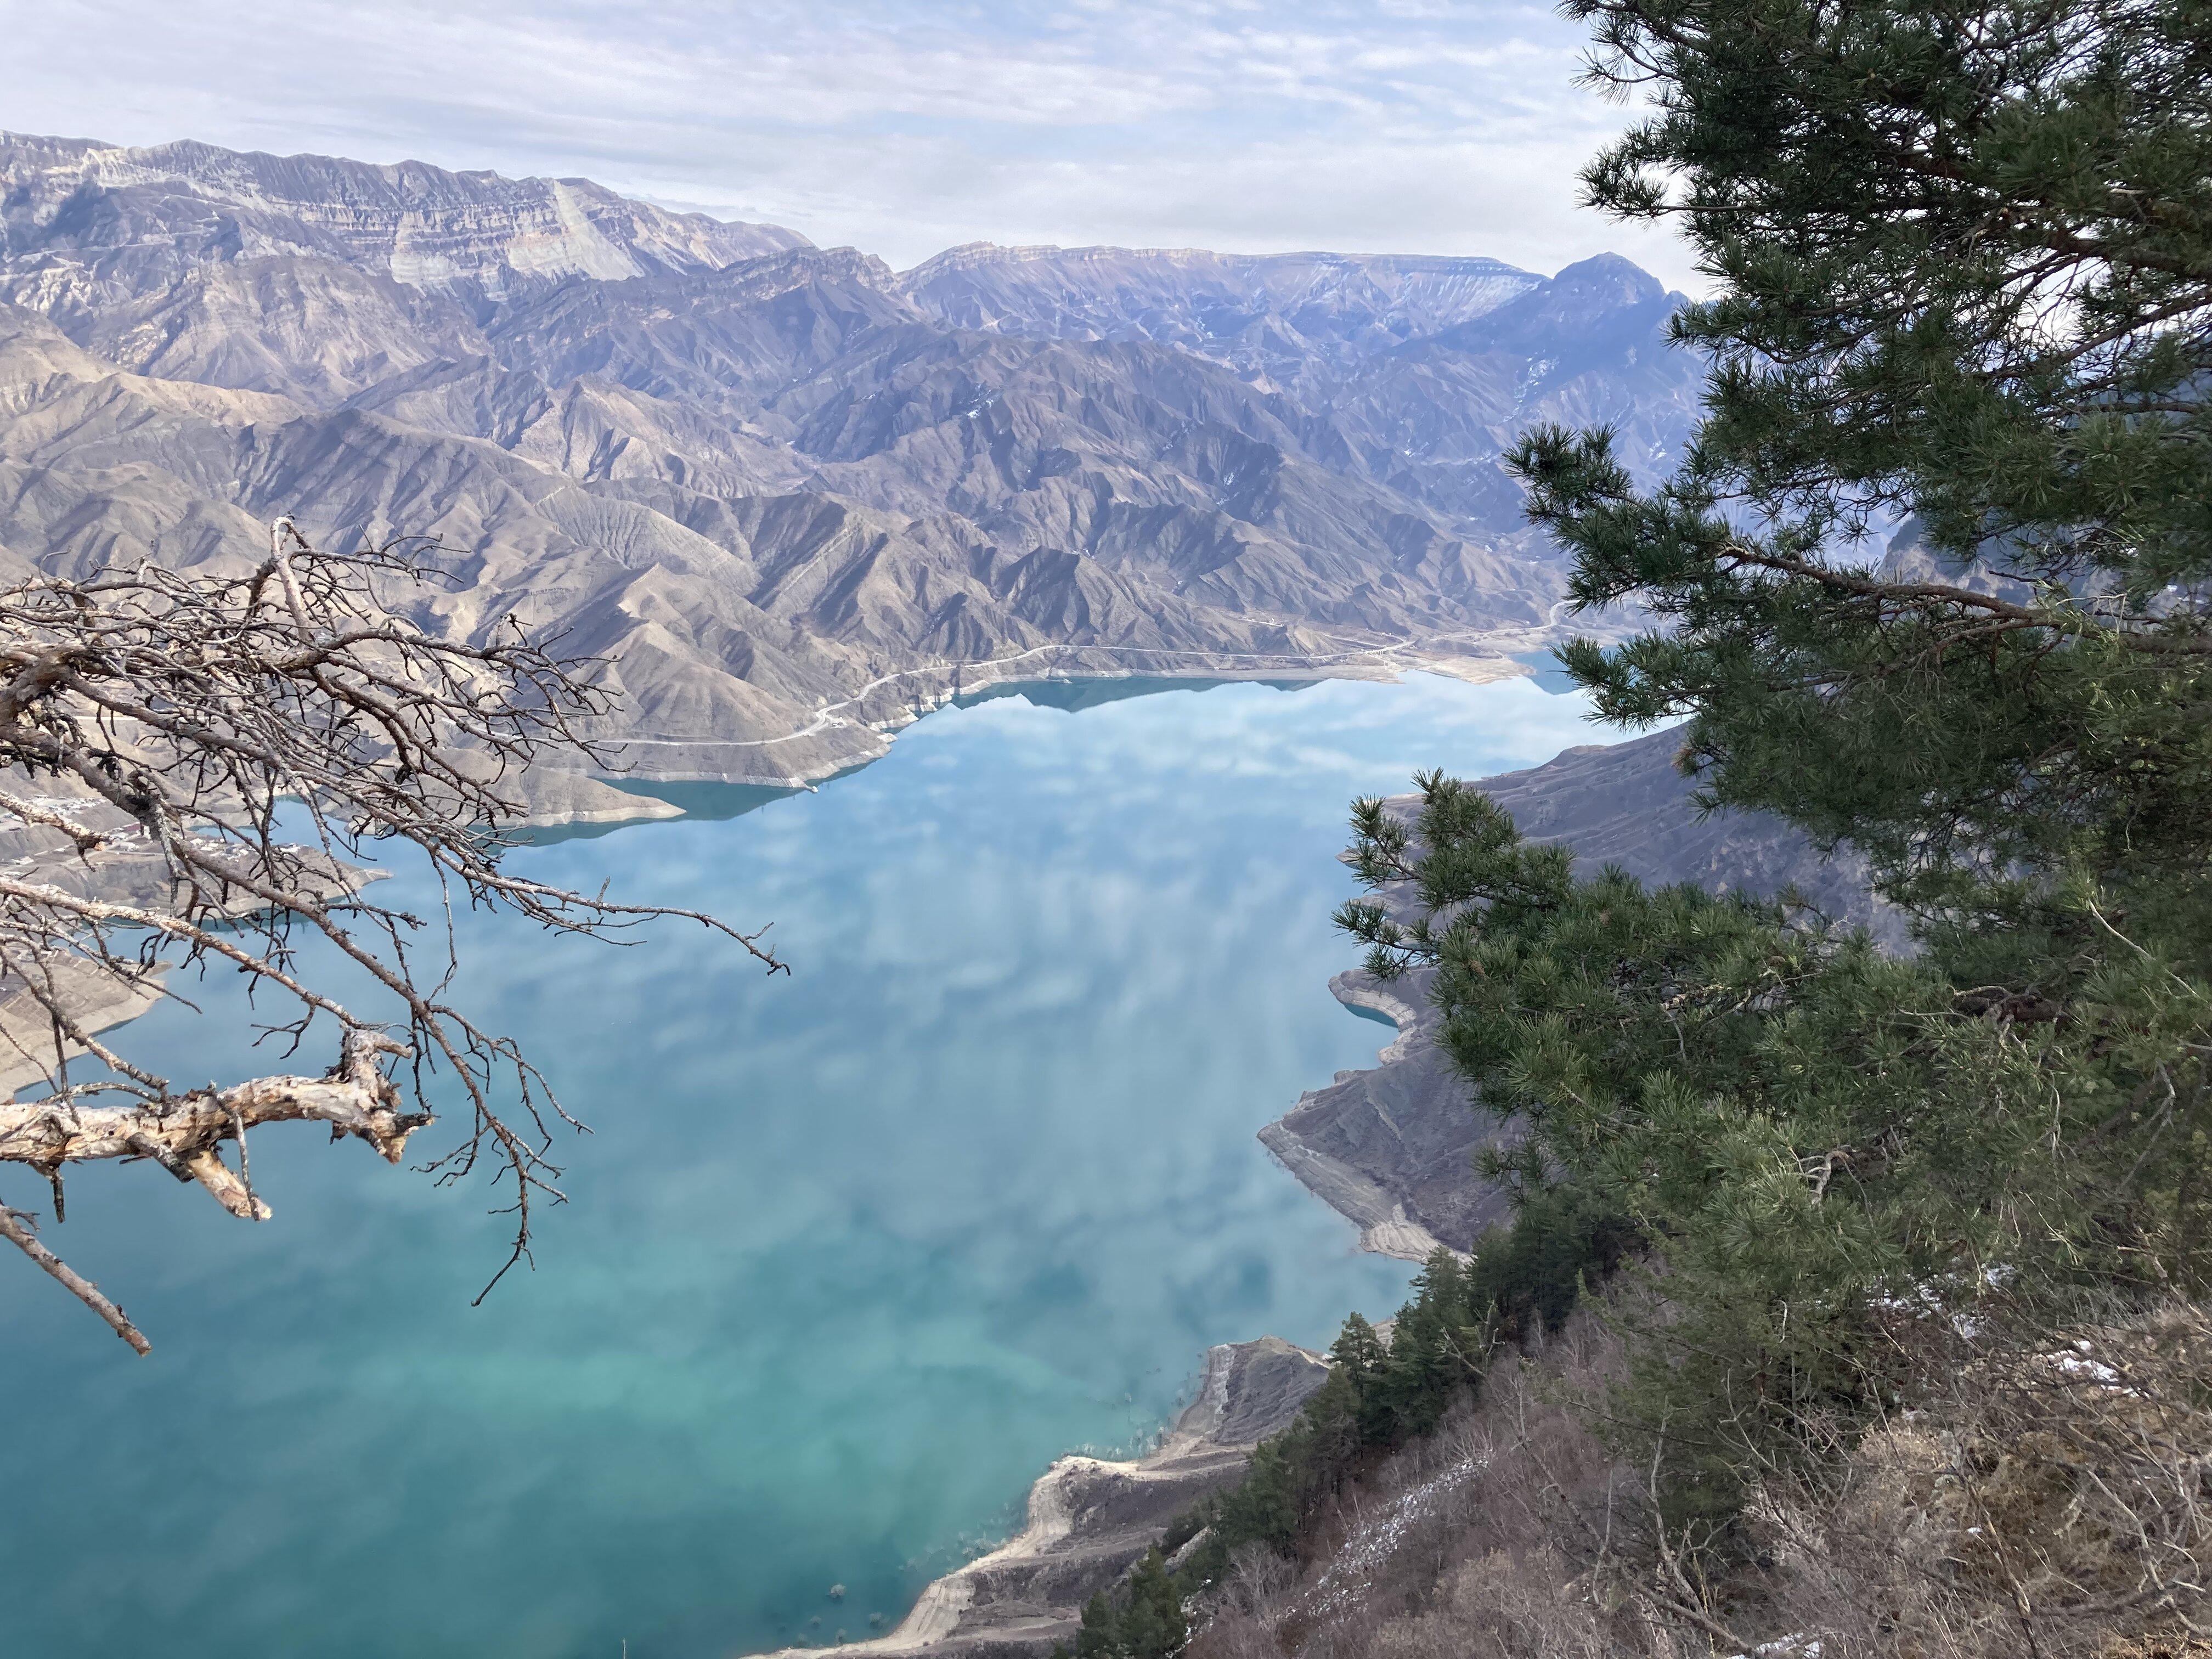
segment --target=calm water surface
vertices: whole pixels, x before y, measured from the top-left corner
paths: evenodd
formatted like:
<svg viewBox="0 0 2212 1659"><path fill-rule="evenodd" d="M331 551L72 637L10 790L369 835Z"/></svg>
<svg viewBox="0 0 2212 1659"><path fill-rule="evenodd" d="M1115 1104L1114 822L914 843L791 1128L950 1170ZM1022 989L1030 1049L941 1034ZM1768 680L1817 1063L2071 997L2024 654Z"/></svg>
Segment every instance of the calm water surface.
<svg viewBox="0 0 2212 1659"><path fill-rule="evenodd" d="M1586 735L1578 703L1521 680L1483 688L1419 676L1401 685L1230 686L1128 696L1054 687L942 711L908 732L885 760L809 794L679 791L693 817L523 849L516 866L539 878L775 922L794 976L768 981L696 929L663 928L645 950L555 940L498 919L465 918L468 1002L526 1045L593 1134L561 1146L572 1204L544 1218L536 1267L468 1306L504 1251L484 1188L442 1190L301 1127L257 1136L253 1173L276 1218L247 1227L145 1166L77 1174L58 1247L126 1305L157 1345L143 1362L24 1264L0 1263L0 1364L14 1419L0 1453L0 1652L14 1659L702 1659L895 1623L925 1581L1011 1529L1030 1480L1061 1451L1138 1446L1173 1409L1206 1345L1267 1333L1324 1344L1346 1310L1395 1307L1409 1270L1353 1251L1352 1231L1268 1160L1254 1132L1338 1069L1370 1061L1380 1034L1334 1004L1324 981L1355 954L1327 921L1352 884L1334 860L1350 795L1404 788L1413 768L1438 763L1468 775L1535 763ZM208 1017L158 1010L132 1036L176 1079L237 1075L239 1000L213 981L196 990ZM45 1206L17 1173L0 1197Z"/></svg>

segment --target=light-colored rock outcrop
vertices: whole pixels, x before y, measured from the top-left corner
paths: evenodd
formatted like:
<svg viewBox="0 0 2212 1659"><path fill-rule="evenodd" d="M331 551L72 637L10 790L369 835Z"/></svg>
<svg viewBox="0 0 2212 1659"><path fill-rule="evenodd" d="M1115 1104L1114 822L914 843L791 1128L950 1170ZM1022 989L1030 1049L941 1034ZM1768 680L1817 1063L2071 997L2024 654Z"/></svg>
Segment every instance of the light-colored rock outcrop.
<svg viewBox="0 0 2212 1659"><path fill-rule="evenodd" d="M1211 1349L1197 1395L1152 1452L1122 1462L1073 1455L1058 1460L1032 1487L1024 1530L1006 1544L929 1585L908 1616L886 1637L835 1647L786 1650L774 1659L799 1659L799 1655L921 1655L964 1659L995 1653L1030 1654L1073 1636L1084 1601L1115 1581L1157 1540L1165 1525L1199 1498L1239 1476L1255 1443L1286 1426L1328 1373L1322 1358L1273 1337Z"/></svg>

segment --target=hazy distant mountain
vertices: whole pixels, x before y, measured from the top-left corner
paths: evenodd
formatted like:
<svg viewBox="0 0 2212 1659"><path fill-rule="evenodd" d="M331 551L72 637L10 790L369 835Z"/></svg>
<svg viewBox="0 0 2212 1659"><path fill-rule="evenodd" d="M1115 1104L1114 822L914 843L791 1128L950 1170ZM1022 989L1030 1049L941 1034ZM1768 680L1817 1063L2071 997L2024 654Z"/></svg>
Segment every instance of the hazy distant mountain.
<svg viewBox="0 0 2212 1659"><path fill-rule="evenodd" d="M1376 476L1431 504L1483 519L1518 514L1518 494L1497 472L1495 457L1534 420L1617 424L1631 465L1666 471L1694 412L1698 380L1679 354L1664 349L1664 324L1680 298L1626 259L1606 255L1569 267L1551 281L1488 258L1315 253L1236 257L1189 250L1005 248L977 243L950 250L902 275L902 290L950 325L1040 338L1151 340L1220 363L1327 417Z"/></svg>
<svg viewBox="0 0 2212 1659"><path fill-rule="evenodd" d="M1259 256L1224 255L1198 250L1012 247L978 242L947 250L902 275L901 289L951 325L1050 338L1142 339L1170 345L1238 368L1297 375L1320 365L1348 362L1480 317L1506 301L1546 285L1543 279L1496 261L1480 258L1347 255L1318 252Z"/></svg>
<svg viewBox="0 0 2212 1659"><path fill-rule="evenodd" d="M1532 419L1613 420L1638 465L1663 465L1694 415L1696 366L1662 346L1673 296L1626 260L1595 259L1548 279L1485 259L961 247L908 272L775 228L669 213L589 184L168 145L146 150L0 134L0 558L54 568L144 556L180 562L252 557L271 516L289 510L325 540L417 532L442 536L456 588L423 605L463 630L518 610L614 661L642 768L665 775L814 776L881 750L879 726L976 679L1036 672L1374 670L1376 651L1481 658L1524 646L1563 592L1559 562L1523 520L1498 453Z"/></svg>

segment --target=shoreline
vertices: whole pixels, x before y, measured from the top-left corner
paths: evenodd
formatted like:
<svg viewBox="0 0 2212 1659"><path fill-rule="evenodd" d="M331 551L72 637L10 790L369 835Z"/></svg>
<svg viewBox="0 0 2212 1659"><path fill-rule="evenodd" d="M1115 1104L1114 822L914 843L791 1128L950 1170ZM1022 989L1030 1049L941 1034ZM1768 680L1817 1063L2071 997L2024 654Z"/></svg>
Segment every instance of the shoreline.
<svg viewBox="0 0 2212 1659"><path fill-rule="evenodd" d="M1117 1581L1173 1516L1203 1492L1229 1484L1243 1472L1257 1442L1286 1426L1328 1370L1325 1358L1273 1336L1211 1348L1195 1397L1163 1431L1158 1445L1134 1460L1110 1461L1072 1453L1054 1461L1030 1487L1022 1529L994 1550L929 1582L901 1621L884 1635L860 1640L765 1650L750 1659L1017 1659L1072 1638L1089 1595ZM1324 1128L1290 1127L1293 1117L1319 1113L1324 1127L1362 1109L1389 1120L1376 1091L1437 1056L1430 1006L1413 984L1410 998L1355 969L1334 975L1329 988L1341 1006L1384 1016L1395 1030L1370 1067L1344 1071L1258 1132L1257 1137L1294 1180L1355 1225L1361 1250L1419 1263L1440 1246L1465 1255L1427 1229L1378 1180L1327 1151ZM1256 1410L1250 1373L1262 1356L1281 1362L1294 1355L1309 1364L1304 1388L1279 1391ZM1447 1145L1431 1158L1464 1170L1480 1114L1446 1115L1470 1125L1467 1146Z"/></svg>
<svg viewBox="0 0 2212 1659"><path fill-rule="evenodd" d="M1118 1579L1178 1512L1241 1474L1256 1443L1287 1425L1328 1371L1322 1358L1271 1335L1210 1349L1197 1394L1143 1455L1121 1462L1073 1454L1054 1460L1030 1486L1022 1529L999 1547L930 1582L896 1626L883 1635L846 1643L775 1650L769 1659L833 1653L859 1656L1029 1654L1073 1634L1087 1596ZM884 678L785 738L721 740L728 747L756 748L812 738L836 728L867 738L873 753L818 762L797 775L653 769L622 775L645 782L714 782L804 788L882 757L899 733L958 698L1003 687L1151 678L1213 682L1370 680L1396 684L1406 672L1432 672L1478 685L1529 674L1508 652L1527 650L1537 629L1512 629L1488 651L1438 654L1436 641L1410 641L1322 658L1241 654L1182 653L1184 661L1040 667L975 678L972 671L1030 663L1053 651L1097 651L1100 647L1048 647L980 664L927 665ZM1355 1224L1361 1249L1419 1263L1444 1242L1380 1184L1291 1121L1356 1080L1382 1076L1414 1054L1426 1003L1341 973L1329 983L1342 1005L1382 1015L1395 1029L1369 1069L1342 1073L1258 1132L1258 1139L1303 1187ZM535 768L520 779L530 814L519 827L609 826L682 817L685 810L601 775ZM945 680L866 723L837 716L887 684L924 675ZM127 1023L159 997L98 1012L96 1030ZM710 745L684 738L611 740L617 753L628 743L697 752ZM352 872L372 881L384 871Z"/></svg>
<svg viewBox="0 0 2212 1659"><path fill-rule="evenodd" d="M1504 1219L1510 1205L1504 1194L1468 1181L1470 1165L1479 1150L1510 1144L1518 1131L1473 1103L1439 1044L1440 1019L1427 994L1431 974L1419 970L1387 986L1358 968L1333 975L1328 988L1340 1006L1386 1018L1395 1031L1369 1066L1340 1072L1329 1085L1304 1092L1292 1107L1258 1132L1258 1139L1299 1184L1352 1224L1364 1250L1419 1264L1442 1248L1463 1259L1484 1229Z"/></svg>
<svg viewBox="0 0 2212 1659"><path fill-rule="evenodd" d="M619 823L680 816L667 803L624 789L623 780L665 784L710 782L804 791L883 757L902 732L963 696L1006 686L1150 678L1228 682L1364 680L1395 684L1407 672L1431 672L1477 685L1531 675L1515 657L1547 644L1557 628L1534 623L1318 654L1167 651L1149 647L1050 643L1004 658L921 665L880 677L846 699L823 706L808 724L766 738L714 738L639 734L593 739L611 755L630 764L623 773L550 768L522 776L530 810L517 828ZM1056 653L1095 653L1139 661L1048 663L1016 672L988 672ZM784 749L797 746L763 767L739 763L751 751ZM878 697L885 688L908 679L924 683L891 699Z"/></svg>
<svg viewBox="0 0 2212 1659"><path fill-rule="evenodd" d="M1353 1224L1362 1250L1418 1263L1425 1261L1438 1249L1450 1249L1416 1219L1373 1178L1305 1139L1287 1125L1291 1115L1328 1091L1309 1090L1290 1112L1265 1126L1256 1135L1275 1160L1314 1195ZM1337 1088L1407 1058L1421 1023L1421 1011L1362 976L1346 971L1332 977L1329 988L1342 1006L1380 1014L1395 1027L1392 1041L1378 1052L1375 1066L1340 1074L1330 1088Z"/></svg>
<svg viewBox="0 0 2212 1659"><path fill-rule="evenodd" d="M1484 1226L1504 1217L1504 1195L1485 1192L1467 1201L1465 1172L1478 1145L1508 1132L1469 1104L1436 1042L1437 1021L1422 974L1388 987L1356 968L1332 976L1328 988L1344 1009L1382 1016L1394 1030L1369 1066L1344 1070L1255 1133L1270 1156L1308 1192L1353 1224L1361 1250L1419 1264L1440 1247L1462 1256ZM1030 1486L1022 1529L995 1549L928 1583L904 1618L883 1637L763 1651L750 1659L1017 1659L1072 1638L1088 1595L1117 1580L1187 1499L1158 1510L1151 1534L1133 1542L1126 1522L1115 1535L1120 1547L1103 1552L1085 1511L1110 1489L1170 1481L1197 1496L1187 1458L1202 1462L1207 1486L1224 1486L1243 1472L1257 1442L1291 1423L1304 1395L1244 1441L1209 1441L1193 1418L1227 1392L1238 1355L1279 1349L1303 1355L1314 1364L1312 1388L1327 1374L1326 1360L1272 1336L1211 1349L1197 1397L1163 1431L1159 1446L1138 1459L1118 1462L1073 1454L1056 1459ZM1529 674L1527 665L1504 655L1396 662L1386 674L1278 673L1266 678L1398 678L1403 672L1438 672L1479 684ZM1054 1556L1081 1558L1089 1546L1091 1572L1068 1576L1054 1606L1003 1595L1005 1580L1050 1578ZM1236 672L1190 670L1181 675L1133 669L1115 673L1049 673L994 684L1153 677L1237 680ZM1433 1215L1419 1200L1435 1186L1457 1191L1462 1202L1447 1216ZM964 685L897 722L892 735L958 696L985 688Z"/></svg>
<svg viewBox="0 0 2212 1659"><path fill-rule="evenodd" d="M1273 1337L1210 1349L1198 1395L1143 1455L1121 1462L1073 1454L1054 1460L1030 1487L1022 1528L998 1547L932 1580L889 1632L856 1641L769 1650L766 1659L830 1654L1032 1658L1075 1630L1084 1599L1121 1577L1171 1518L1197 1498L1237 1478L1259 1440L1286 1425L1328 1369L1320 1358ZM1512 1130L1474 1104L1437 1042L1441 1024L1423 971L1387 985L1355 969L1333 975L1328 987L1341 1006L1383 1018L1394 1029L1370 1063L1308 1091L1256 1136L1295 1180L1354 1225L1362 1250L1419 1263L1441 1246L1463 1256L1486 1224L1505 1218L1505 1195L1468 1179L1469 1159L1483 1144L1507 1144ZM1477 781L1516 816L1533 841L1565 843L1584 856L1620 861L1644 880L1690 880L1712 887L1832 886L1838 913L1889 926L1852 864L1817 858L1787 826L1746 815L1702 816L1671 761L1675 740L1663 732L1626 743L1571 747L1540 766ZM956 698L1000 687L1149 678L1211 681L1398 679L1406 672L1434 672L1480 684L1528 674L1527 665L1500 654L1376 662L1368 652L1358 661L1271 673L1220 666L1123 665L1103 672L1053 669L940 687L869 726L879 758L896 734ZM611 824L685 816L682 807L580 774L555 774L553 788L577 786L571 815L544 822ZM718 772L688 778L656 773L653 781L764 781ZM813 787L802 777L773 781L785 787Z"/></svg>
<svg viewBox="0 0 2212 1659"><path fill-rule="evenodd" d="M983 1656L1029 1654L1073 1636L1084 1601L1119 1579L1179 1512L1240 1475L1257 1443L1287 1425L1328 1373L1323 1358L1278 1338L1266 1337L1210 1348L1197 1393L1148 1452L1121 1462L1071 1454L1055 1460L1030 1488L1023 1529L996 1548L930 1582L899 1624L885 1635L856 1641L768 1650L755 1659L884 1659L916 1654L983 1659Z"/></svg>

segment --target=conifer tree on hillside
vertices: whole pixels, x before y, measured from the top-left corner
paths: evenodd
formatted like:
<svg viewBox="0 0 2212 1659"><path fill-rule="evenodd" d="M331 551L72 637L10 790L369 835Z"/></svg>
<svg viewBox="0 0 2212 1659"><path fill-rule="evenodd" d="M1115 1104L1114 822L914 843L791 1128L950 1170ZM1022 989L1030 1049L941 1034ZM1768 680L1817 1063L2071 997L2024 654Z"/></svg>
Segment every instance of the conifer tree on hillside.
<svg viewBox="0 0 2212 1659"><path fill-rule="evenodd" d="M1346 1481L1478 1389L1495 1346L1558 1330L1584 1287L1641 1258L1635 1291L1613 1305L1632 1371L1592 1418L1653 1504L1649 1571L1606 1588L1614 1542L1577 1559L1566 1600L1610 1607L1623 1653L1747 1649L1716 1615L1735 1594L1778 1618L1784 1587L1744 1517L1748 1497L1845 1492L1858 1436L1905 1406L1952 1413L1929 1480L2002 1485L2014 1505L1889 1491L1888 1540L1930 1559L1826 1571L1818 1616L1758 1651L2132 1652L2163 1628L2201 1633L2211 1553L2201 1353L2212 1228L2212 5L2201 1L1565 0L1595 30L1594 81L1649 100L1652 112L1585 170L1589 202L1619 216L1679 222L1713 285L1674 332L1711 362L1707 416L1674 478L1639 491L1601 432L1531 431L1512 453L1535 517L1571 552L1578 603L1641 606L1649 630L1613 650L1579 642L1561 653L1606 718L1632 729L1683 716L1681 759L1712 805L1777 811L1825 845L1855 844L1916 926L1912 951L1893 957L1799 902L1650 887L1524 840L1505 811L1441 772L1422 775L1416 812L1355 802L1352 860L1371 895L1339 913L1382 976L1432 966L1449 1052L1490 1109L1518 1115L1528 1133L1488 1170L1514 1187L1516 1216L1461 1263L1432 1260L1386 1343L1355 1316L1298 1423L1259 1449L1246 1480L1180 1525L1193 1583L1217 1583L1241 1549L1322 1550ZM1496 1651L1599 1651L1533 1630ZM1866 1501L1823 1523L1848 1542L1878 1518ZM2009 1388L2011 1406L1963 1425L1960 1401Z"/></svg>
<svg viewBox="0 0 2212 1659"><path fill-rule="evenodd" d="M1571 3L1596 29L1595 81L1655 96L1658 110L1586 170L1589 200L1622 218L1672 221L1688 234L1715 294L1678 315L1675 337L1711 361L1707 417L1673 481L1648 495L1630 488L1601 434L1531 433L1516 453L1535 514L1576 555L1575 597L1586 605L1633 600L1662 624L1621 651L1574 648L1569 663L1611 718L1632 725L1691 714L1690 750L1717 800L1780 811L1825 838L1849 838L1880 859L1887 886L1937 918L2105 934L2077 902L2052 903L2061 872L2161 898L2134 918L2186 954L2206 946L2198 876L2212 840L2204 583L2212 566L2212 12L2193 0L2068 0L2022 5ZM1910 513L1918 550L1877 569L1834 550L1838 536Z"/></svg>
<svg viewBox="0 0 2212 1659"><path fill-rule="evenodd" d="M1650 97L1656 111L1586 170L1589 200L1618 216L1678 222L1715 285L1674 327L1712 363L1707 417L1674 479L1639 492L1600 432L1533 431L1514 452L1535 516L1573 553L1578 603L1643 606L1650 629L1617 649L1577 642L1562 655L1607 718L1633 728L1684 715L1682 760L1712 804L1765 809L1872 855L1881 890L1917 919L1917 953L1893 960L1799 905L1658 890L1531 844L1480 793L1431 774L1410 823L1372 799L1356 804L1354 859L1375 897L1340 914L1382 975L1434 963L1450 1052L1492 1108L1521 1114L1534 1133L1498 1170L1543 1204L1615 1215L1663 1260L1665 1316L1646 1334L1629 1415L1661 1451L1676 1504L1725 1516L1754 1474L1832 1445L1856 1415L1910 1389L1916 1356L1998 1303L2032 1329L2099 1300L2200 1293L2212 1268L2212 8L2180 0L2008 5L1571 0L1597 33L1593 79ZM1863 550L1863 532L1910 515L1885 560Z"/></svg>
<svg viewBox="0 0 2212 1659"><path fill-rule="evenodd" d="M1170 1659L1185 1648L1190 1633L1183 1607L1183 1589L1158 1548L1152 1548L1135 1564L1118 1595L1096 1592L1084 1606L1073 1652L1073 1659ZM1052 1649L1052 1659L1069 1659L1070 1650L1063 1643Z"/></svg>

